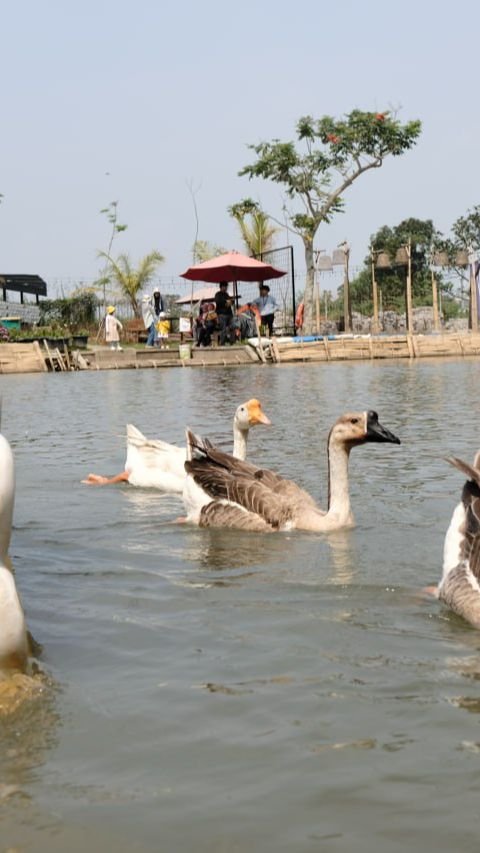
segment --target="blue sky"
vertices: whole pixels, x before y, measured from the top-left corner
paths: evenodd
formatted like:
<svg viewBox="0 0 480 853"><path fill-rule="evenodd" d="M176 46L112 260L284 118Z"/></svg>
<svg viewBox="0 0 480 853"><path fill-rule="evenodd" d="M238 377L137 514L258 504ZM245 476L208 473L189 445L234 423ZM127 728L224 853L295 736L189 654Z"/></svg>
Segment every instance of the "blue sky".
<svg viewBox="0 0 480 853"><path fill-rule="evenodd" d="M113 200L119 200L119 217L129 228L115 243L115 252L128 251L134 260L156 248L166 257L160 275L176 277L190 262L196 224L188 182L195 188L200 222L199 237L230 248L242 248L235 224L228 216L226 207L248 195L258 199L266 210L282 218L282 192L276 185L240 178L236 173L253 158L246 145L274 138L293 139L296 120L304 114L338 116L352 109L399 109L402 121L420 117L424 129L416 149L363 176L345 197L346 211L318 232L316 248L329 248L347 237L352 247L353 264L362 262L371 233L384 224L394 225L407 216L430 218L446 233L454 220L480 201L478 190L478 37L480 12L474 0L404 3L306 0L299 4L268 0L173 2L86 0L82 2L22 0L4 5L2 19L2 123L0 169L0 273L38 273L50 281L93 280L101 267L96 252L108 244L108 224L98 211ZM301 243L294 241L296 268L304 268Z"/></svg>

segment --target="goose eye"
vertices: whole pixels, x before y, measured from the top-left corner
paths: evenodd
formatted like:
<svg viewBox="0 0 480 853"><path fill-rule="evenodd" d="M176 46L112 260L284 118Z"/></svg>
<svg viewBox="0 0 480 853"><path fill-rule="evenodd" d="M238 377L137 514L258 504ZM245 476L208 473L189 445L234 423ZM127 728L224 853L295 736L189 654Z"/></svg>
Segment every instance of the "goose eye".
<svg viewBox="0 0 480 853"><path fill-rule="evenodd" d="M357 424L358 422L358 418L352 418L351 421L352 424Z"/></svg>

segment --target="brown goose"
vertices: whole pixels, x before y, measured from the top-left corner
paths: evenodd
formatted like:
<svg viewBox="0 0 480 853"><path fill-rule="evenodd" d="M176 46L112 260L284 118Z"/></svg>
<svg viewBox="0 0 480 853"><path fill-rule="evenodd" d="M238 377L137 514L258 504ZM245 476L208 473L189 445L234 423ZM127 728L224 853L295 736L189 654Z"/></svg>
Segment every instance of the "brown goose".
<svg viewBox="0 0 480 853"><path fill-rule="evenodd" d="M336 422L330 432L327 445L329 492L327 512L322 511L311 496L293 482L284 479L274 472L237 460L213 447L210 442L200 439L187 429L187 445L189 460L184 464L187 474L183 496L187 511L187 520L204 527L228 527L267 532L292 529L312 531L330 531L353 526L354 521L350 505L348 475L349 454L353 447L369 442L386 442L400 444L400 440L380 424L375 411L343 414Z"/></svg>
<svg viewBox="0 0 480 853"><path fill-rule="evenodd" d="M465 619L476 628L480 628L480 452L478 452L472 465L454 457L449 457L447 461L468 476L463 488L461 500L454 510L450 524L446 534L444 545L443 574L438 589L438 598L444 602L456 613Z"/></svg>

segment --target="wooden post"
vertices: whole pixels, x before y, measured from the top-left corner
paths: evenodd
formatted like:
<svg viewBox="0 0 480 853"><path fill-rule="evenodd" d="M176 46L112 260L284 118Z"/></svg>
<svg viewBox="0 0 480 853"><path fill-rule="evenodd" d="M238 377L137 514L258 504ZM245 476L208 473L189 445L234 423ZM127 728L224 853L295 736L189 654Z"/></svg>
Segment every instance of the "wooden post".
<svg viewBox="0 0 480 853"><path fill-rule="evenodd" d="M260 325L257 314L255 312L255 322L257 334L257 338L258 342L257 352L262 363L266 363L266 359L262 343L261 332Z"/></svg>
<svg viewBox="0 0 480 853"><path fill-rule="evenodd" d="M378 298L378 291L376 278L375 273L375 255L373 247L371 247L371 263L372 285L373 309L373 315L372 330L373 334L378 334L379 332Z"/></svg>
<svg viewBox="0 0 480 853"><path fill-rule="evenodd" d="M315 274L315 302L316 324L316 332L318 336L320 333L320 298L319 277L319 273L317 269L314 274Z"/></svg>
<svg viewBox="0 0 480 853"><path fill-rule="evenodd" d="M406 309L407 333L411 335L413 332L413 317L412 294L412 278L411 255L411 240L410 237L405 247L407 254L407 266L406 289Z"/></svg>
<svg viewBox="0 0 480 853"><path fill-rule="evenodd" d="M433 317L434 330L439 332L440 328L440 323L438 305L438 296L437 285L434 271L432 268L431 272L432 288L432 295Z"/></svg>
<svg viewBox="0 0 480 853"><path fill-rule="evenodd" d="M473 253L470 253L469 257L470 265L469 263L470 275L470 324L472 332L478 332L478 307L477 290L475 274L475 261Z"/></svg>
<svg viewBox="0 0 480 853"><path fill-rule="evenodd" d="M342 247L343 248L345 260L344 261L344 328L345 332L351 332L352 328L349 283L349 257L350 249L347 243L345 242Z"/></svg>

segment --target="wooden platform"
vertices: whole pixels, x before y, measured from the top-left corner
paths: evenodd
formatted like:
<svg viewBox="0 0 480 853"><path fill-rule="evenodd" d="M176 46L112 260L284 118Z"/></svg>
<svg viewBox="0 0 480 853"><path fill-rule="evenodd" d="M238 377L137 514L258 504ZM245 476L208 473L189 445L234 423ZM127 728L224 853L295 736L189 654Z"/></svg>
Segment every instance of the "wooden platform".
<svg viewBox="0 0 480 853"><path fill-rule="evenodd" d="M261 348L249 345L191 349L191 358L182 358L178 346L163 350L155 348L126 348L120 352L104 347L63 355L37 343L10 343L0 344L0 373L18 373L45 372L49 370L71 370L80 368L93 370L177 367L204 367L215 365L226 367L244 364L318 362L382 359L480 356L480 333L451 334L438 335L415 335L339 337L332 340L306 341L296 341L273 338Z"/></svg>
<svg viewBox="0 0 480 853"><path fill-rule="evenodd" d="M98 349L94 352L82 354L91 369L111 369L177 367L194 367L212 365L220 365L227 366L250 363L253 361L258 362L258 357L249 346L236 346L233 347L191 348L191 358L181 359L179 350L175 347L163 350L155 348L141 349L133 349L127 348L122 351L117 351L106 348Z"/></svg>
<svg viewBox="0 0 480 853"><path fill-rule="evenodd" d="M405 358L422 358L444 356L471 356L480 355L480 334L466 333L462 334L378 336L339 337L332 340L325 339L311 342L276 341L271 349L266 350L267 360L284 363L299 362L326 362L330 361Z"/></svg>
<svg viewBox="0 0 480 853"><path fill-rule="evenodd" d="M8 343L0 344L0 374L15 373L24 373L47 372L48 369L39 344L36 340L35 342L29 343Z"/></svg>

